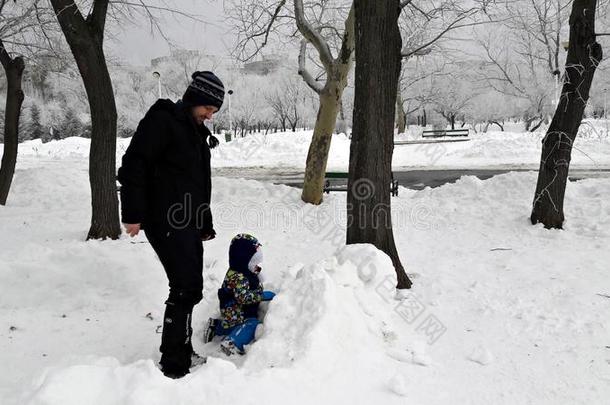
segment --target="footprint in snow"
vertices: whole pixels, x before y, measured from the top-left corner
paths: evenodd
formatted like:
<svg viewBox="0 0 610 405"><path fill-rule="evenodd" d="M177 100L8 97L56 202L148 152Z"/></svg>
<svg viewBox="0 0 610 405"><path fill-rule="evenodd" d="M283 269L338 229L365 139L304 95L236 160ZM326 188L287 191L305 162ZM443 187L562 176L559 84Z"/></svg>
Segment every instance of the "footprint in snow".
<svg viewBox="0 0 610 405"><path fill-rule="evenodd" d="M472 361L481 365L488 365L494 361L494 357L490 350L484 347L480 346L474 349L468 358L468 360Z"/></svg>

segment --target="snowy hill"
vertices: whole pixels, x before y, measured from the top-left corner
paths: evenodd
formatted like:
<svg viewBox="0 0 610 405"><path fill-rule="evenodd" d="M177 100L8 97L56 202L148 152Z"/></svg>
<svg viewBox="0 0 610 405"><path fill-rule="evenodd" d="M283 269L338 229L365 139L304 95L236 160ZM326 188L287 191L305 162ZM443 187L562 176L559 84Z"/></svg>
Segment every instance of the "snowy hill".
<svg viewBox="0 0 610 405"><path fill-rule="evenodd" d="M0 282L2 286L0 360L5 368L0 377L1 403L62 404L191 404L195 403L336 404L392 403L401 404L602 404L610 394L610 327L607 321L610 306L607 264L610 260L610 181L596 178L567 185L565 231L548 231L527 221L536 178L534 173L508 174L484 181L467 176L455 184L419 191L403 190L393 201L395 231L399 252L415 284L411 291L397 296L392 287L394 275L388 258L369 245L344 247L345 194L332 194L318 208L300 203L299 190L252 181L214 178L213 206L218 239L205 243L205 293L194 314L195 349L210 356L208 363L181 380L168 380L157 370L159 335L155 332L160 324L167 283L160 264L143 236L103 242L84 242L90 215L86 160L80 159L51 159L29 158L19 162L10 206L0 207ZM218 343L201 343L203 322L217 311L216 292L226 268L228 243L234 234L244 231L256 235L265 246L265 286L279 293L267 308L264 330L245 357L228 359L218 351Z"/></svg>
<svg viewBox="0 0 610 405"><path fill-rule="evenodd" d="M394 149L393 167L428 168L469 168L518 167L537 168L539 164L541 144L544 133L501 132L471 133L468 142L399 145ZM306 158L312 135L311 131L250 135L227 142L219 136L222 144L212 152L212 166L217 168L228 167L264 167L304 169ZM610 168L610 139L606 128L601 121L592 121L582 125L579 135L575 142L571 164L572 168ZM19 145L19 154L21 158L78 159L89 157L89 140L85 138L71 137L62 140L43 143L39 140L26 141ZM349 138L343 134L335 134L332 140L328 164L328 170L346 170L349 162ZM396 141L421 141L421 129L414 127L410 133L396 136ZM130 138L119 138L117 148L117 161L120 165L120 159L130 142Z"/></svg>

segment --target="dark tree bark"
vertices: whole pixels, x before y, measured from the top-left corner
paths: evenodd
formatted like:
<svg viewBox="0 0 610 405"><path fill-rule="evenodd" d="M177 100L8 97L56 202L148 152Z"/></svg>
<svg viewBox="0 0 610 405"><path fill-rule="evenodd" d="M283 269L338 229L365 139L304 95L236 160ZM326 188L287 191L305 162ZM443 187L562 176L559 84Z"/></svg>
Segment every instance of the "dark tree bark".
<svg viewBox="0 0 610 405"><path fill-rule="evenodd" d="M595 23L596 0L574 0L570 21L570 35L563 88L559 104L542 144L542 154L531 219L532 224L543 223L546 228L561 229L564 221L563 204L573 143L577 134L589 96L590 87L597 67L602 58L602 47L596 42Z"/></svg>
<svg viewBox="0 0 610 405"><path fill-rule="evenodd" d="M6 204L10 188L14 175L18 150L18 132L21 109L24 98L24 93L22 89L22 80L25 64L22 57L11 58L4 46L4 43L0 39L0 62L4 69L7 79L7 87L4 132L4 147L0 169L0 205Z"/></svg>
<svg viewBox="0 0 610 405"><path fill-rule="evenodd" d="M121 235L116 188L116 144L117 112L111 80L107 67L103 48L104 30L109 0L94 0L92 11L85 19L73 0L51 0L54 11L68 44L75 59L85 87L90 107L92 125L89 164L89 175L92 197L92 217L87 239L104 239L108 237L116 239Z"/></svg>
<svg viewBox="0 0 610 405"><path fill-rule="evenodd" d="M398 25L399 7L399 0L355 0L356 26L356 53L355 98L353 118L353 129L350 153L347 206L348 217L347 232L347 244L370 243L386 253L392 259L397 275L398 283L397 288L403 289L411 287L411 283L400 261L393 236L390 199L391 167L394 143L393 136L398 83L401 63L401 37Z"/></svg>

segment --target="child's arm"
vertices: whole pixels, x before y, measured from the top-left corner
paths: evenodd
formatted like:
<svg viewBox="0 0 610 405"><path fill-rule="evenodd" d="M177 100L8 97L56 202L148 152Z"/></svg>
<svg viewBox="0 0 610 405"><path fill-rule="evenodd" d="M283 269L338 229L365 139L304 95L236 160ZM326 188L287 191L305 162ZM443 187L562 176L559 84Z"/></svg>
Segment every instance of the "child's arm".
<svg viewBox="0 0 610 405"><path fill-rule="evenodd" d="M262 288L258 288L254 290L250 290L248 281L246 277L238 273L235 281L234 288L234 295L237 302L242 305L246 305L260 303L262 300Z"/></svg>

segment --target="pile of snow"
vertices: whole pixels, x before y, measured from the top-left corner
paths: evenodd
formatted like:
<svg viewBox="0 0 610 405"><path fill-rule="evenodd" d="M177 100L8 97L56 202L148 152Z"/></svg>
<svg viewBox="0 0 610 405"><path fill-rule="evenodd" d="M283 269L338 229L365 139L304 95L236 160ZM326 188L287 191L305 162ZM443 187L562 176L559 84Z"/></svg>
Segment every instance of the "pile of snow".
<svg viewBox="0 0 610 405"><path fill-rule="evenodd" d="M538 167L540 161L541 145L544 133L519 133L491 131L487 133L471 133L469 141L461 142L405 144L394 146L393 167L416 168L471 168L516 167ZM269 166L304 169L312 132L308 132L259 135L252 135L222 144L212 154L215 167L240 167ZM576 139L572 156L571 167L578 168L610 167L610 139L605 131L599 130L594 131L587 127L582 131L587 135ZM348 170L350 141L344 134L335 134L332 138L328 161L328 170ZM421 141L421 131L413 131L409 133L398 135L395 141Z"/></svg>
<svg viewBox="0 0 610 405"><path fill-rule="evenodd" d="M285 403L288 397L290 403L341 403L346 400L368 402L385 396L390 402L399 400L392 392L402 393L401 382L395 382L395 369L387 367L388 358L385 353L391 346L381 332L391 324L392 305L376 292L376 287L387 278L389 283L396 283L390 259L369 245L347 247L331 258L305 267L301 265L288 267L277 288L278 296L270 305L265 318L264 331L243 359L228 360L219 352L209 357L208 363L179 382L169 380L162 376L152 360L142 360L124 366L113 358L94 359L84 364L47 369L35 382L31 403L94 404L160 404L190 402L193 398L198 402L215 404L248 402Z"/></svg>
<svg viewBox="0 0 610 405"><path fill-rule="evenodd" d="M610 306L607 264L610 260L610 180L590 179L567 185L565 231L550 231L527 223L536 177L534 173L513 173L482 181L470 176L440 188L417 191L403 189L392 201L397 248L415 286L411 291L397 295L390 259L369 245L345 246L345 193L328 195L321 206L303 205L298 189L245 180L215 178L212 201L218 238L205 244L205 296L194 312L195 350L209 355L209 362L181 380L165 379L156 367L160 337L158 333L168 286L162 268L143 235L106 242L84 241L90 214L86 161L33 159L18 166L9 206L0 207L0 284L4 287L0 304L0 361L9 372L0 374L1 403L64 404L188 404L197 403L336 404L340 403L485 404L598 404L610 396L610 327L606 319ZM251 232L262 241L265 251L265 287L279 292L267 308L263 331L244 357L227 358L218 351L218 342L202 344L204 320L219 313L216 291L226 270L228 242L237 232Z"/></svg>
<svg viewBox="0 0 610 405"><path fill-rule="evenodd" d="M466 168L521 167L538 168L543 132L530 133L504 132L475 133L471 132L468 142L408 144L395 146L393 166L409 168ZM268 167L304 170L307 155L312 136L312 131L291 132L250 135L227 142L223 138L218 148L212 151L213 167ZM582 125L574 146L571 164L573 168L610 168L610 140L607 129L597 121L586 121ZM87 158L89 151L90 140L83 138L71 137L63 140L43 143L39 140L26 141L19 145L19 158L42 158L58 160ZM334 134L332 139L328 162L328 169L346 171L349 163L350 139L344 134ZM396 141L421 141L421 128L411 127L407 134L396 135ZM130 138L118 138L117 143L117 165L120 160L130 142Z"/></svg>

